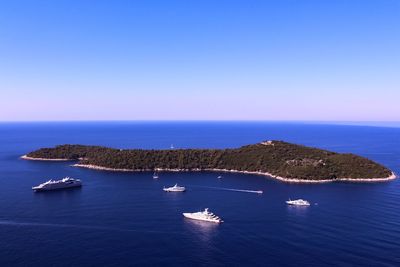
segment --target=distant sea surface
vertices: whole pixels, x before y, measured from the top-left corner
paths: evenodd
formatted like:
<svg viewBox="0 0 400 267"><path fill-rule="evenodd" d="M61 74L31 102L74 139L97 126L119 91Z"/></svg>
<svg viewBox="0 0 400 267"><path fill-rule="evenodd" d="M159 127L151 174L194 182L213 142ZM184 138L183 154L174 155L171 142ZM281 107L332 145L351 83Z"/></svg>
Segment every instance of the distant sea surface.
<svg viewBox="0 0 400 267"><path fill-rule="evenodd" d="M39 162L20 160L20 156L36 149L63 144L99 145L120 148L167 149L172 145L176 148L231 148L267 140L282 140L335 151L359 154L383 164L400 174L400 128L287 123L234 122L71 122L67 123L0 123L0 266L400 266L400 178L391 182L371 183L288 184L262 176L227 173L198 172L194 173L175 173L161 172L159 180L154 180L150 172L136 173L106 172L76 168L65 162ZM33 193L31 187L52 178L61 178L66 175L83 180L82 189L43 193ZM183 218L182 212L195 212L207 207L226 221L220 225L192 221ZM289 198L304 198L313 203L309 208L289 207L284 202ZM161 188L176 184L187 186L187 193L164 193ZM231 191L225 189L264 190L263 195Z"/></svg>

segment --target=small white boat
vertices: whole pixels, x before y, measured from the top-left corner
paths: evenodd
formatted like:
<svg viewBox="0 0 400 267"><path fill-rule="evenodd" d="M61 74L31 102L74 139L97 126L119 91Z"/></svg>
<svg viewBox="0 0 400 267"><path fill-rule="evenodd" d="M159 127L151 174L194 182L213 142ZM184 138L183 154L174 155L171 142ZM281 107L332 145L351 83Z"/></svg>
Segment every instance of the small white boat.
<svg viewBox="0 0 400 267"><path fill-rule="evenodd" d="M207 208L203 211L201 211L193 213L183 213L183 216L190 219L204 221L218 223L222 223L223 221L222 219L211 212L208 211L208 208Z"/></svg>
<svg viewBox="0 0 400 267"><path fill-rule="evenodd" d="M172 144L171 143L170 149L174 149L174 145Z"/></svg>
<svg viewBox="0 0 400 267"><path fill-rule="evenodd" d="M216 177L219 179L220 179L223 177L221 176Z"/></svg>
<svg viewBox="0 0 400 267"><path fill-rule="evenodd" d="M310 203L307 201L302 199L292 200L289 199L289 200L285 202L289 205L302 206L310 206Z"/></svg>
<svg viewBox="0 0 400 267"><path fill-rule="evenodd" d="M155 173L154 171L153 175L153 179L158 179L159 177L156 171Z"/></svg>
<svg viewBox="0 0 400 267"><path fill-rule="evenodd" d="M187 189L186 188L182 186L178 186L176 183L173 187L167 187L167 188L165 187L162 189L166 192L183 192Z"/></svg>
<svg viewBox="0 0 400 267"><path fill-rule="evenodd" d="M81 187L82 185L81 181L79 179L75 179L68 177L66 177L61 180L50 180L37 186L31 188L36 192L41 191L47 191L63 189L77 187Z"/></svg>

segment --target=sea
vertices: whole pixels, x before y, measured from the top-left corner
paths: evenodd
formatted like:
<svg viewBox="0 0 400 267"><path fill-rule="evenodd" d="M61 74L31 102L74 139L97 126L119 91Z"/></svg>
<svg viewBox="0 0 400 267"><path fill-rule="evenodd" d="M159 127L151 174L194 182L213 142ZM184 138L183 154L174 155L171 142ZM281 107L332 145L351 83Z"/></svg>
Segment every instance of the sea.
<svg viewBox="0 0 400 267"><path fill-rule="evenodd" d="M281 140L338 152L353 153L369 158L382 164L400 174L400 127L390 127L289 122L125 122L70 122L0 123L0 266L319 266L400 266L400 178L389 182L367 183L340 182L319 184L289 184L263 176L234 173L202 172L161 172L158 179L153 179L151 172L110 172L72 167L72 162L44 162L23 160L19 157L35 149L63 144L97 145L118 148L169 149L172 144L174 148L234 148L267 140ZM67 176L82 179L83 188L35 194L30 188L50 179L58 179ZM221 225L185 219L181 213L199 211L207 208L225 220ZM303 198L311 202L310 207L292 207L284 202L289 199ZM165 193L162 189L177 183L188 188L185 193ZM263 190L263 194L235 191L235 190Z"/></svg>

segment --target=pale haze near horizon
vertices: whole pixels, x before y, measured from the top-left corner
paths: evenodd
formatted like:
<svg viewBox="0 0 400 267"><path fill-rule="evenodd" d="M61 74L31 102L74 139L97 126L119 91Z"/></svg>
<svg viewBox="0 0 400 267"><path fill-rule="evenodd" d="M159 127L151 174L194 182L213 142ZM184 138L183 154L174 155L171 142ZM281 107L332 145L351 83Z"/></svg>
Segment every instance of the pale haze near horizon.
<svg viewBox="0 0 400 267"><path fill-rule="evenodd" d="M380 1L69 1L3 1L0 10L0 121L87 120L306 120L329 121L400 121L400 5L398 1L384 0Z"/></svg>

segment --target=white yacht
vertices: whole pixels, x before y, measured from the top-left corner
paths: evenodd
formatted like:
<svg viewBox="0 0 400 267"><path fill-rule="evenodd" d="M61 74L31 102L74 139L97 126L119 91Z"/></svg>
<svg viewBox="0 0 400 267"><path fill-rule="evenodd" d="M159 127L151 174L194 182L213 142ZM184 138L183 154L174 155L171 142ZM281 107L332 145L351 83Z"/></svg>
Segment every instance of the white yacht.
<svg viewBox="0 0 400 267"><path fill-rule="evenodd" d="M83 186L80 180L79 179L75 179L68 177L66 177L61 180L50 180L37 186L31 188L35 191L46 191L62 189L77 187Z"/></svg>
<svg viewBox="0 0 400 267"><path fill-rule="evenodd" d="M186 188L182 186L178 186L176 183L173 187L167 187L167 188L165 187L162 189L166 192L183 192L187 189Z"/></svg>
<svg viewBox="0 0 400 267"><path fill-rule="evenodd" d="M201 211L193 213L183 213L183 216L190 219L217 223L222 223L223 221L223 220L211 212L208 211L208 208L207 208L203 211Z"/></svg>
<svg viewBox="0 0 400 267"><path fill-rule="evenodd" d="M159 177L156 171L155 173L154 171L153 175L153 179L158 179Z"/></svg>
<svg viewBox="0 0 400 267"><path fill-rule="evenodd" d="M216 178L220 179L222 178L222 177L221 175Z"/></svg>
<svg viewBox="0 0 400 267"><path fill-rule="evenodd" d="M310 206L310 203L307 201L302 199L292 200L289 199L289 200L285 202L290 205L303 206Z"/></svg>

